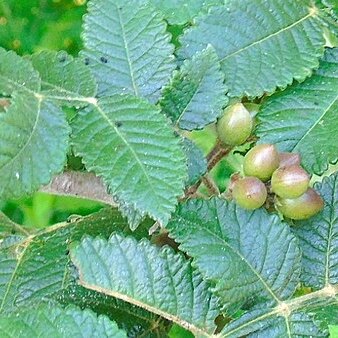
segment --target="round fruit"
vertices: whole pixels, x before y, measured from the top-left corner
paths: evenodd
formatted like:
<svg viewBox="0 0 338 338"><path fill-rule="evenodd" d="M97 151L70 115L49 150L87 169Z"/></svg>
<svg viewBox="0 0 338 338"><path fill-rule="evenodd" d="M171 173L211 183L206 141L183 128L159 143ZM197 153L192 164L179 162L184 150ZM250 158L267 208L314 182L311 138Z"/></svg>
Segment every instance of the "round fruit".
<svg viewBox="0 0 338 338"><path fill-rule="evenodd" d="M244 208L252 210L261 207L265 203L267 196L267 191L265 186L260 180L255 177L245 177L235 182L232 192L232 195L238 205Z"/></svg>
<svg viewBox="0 0 338 338"><path fill-rule="evenodd" d="M244 172L246 176L254 176L264 181L268 181L271 177L274 171L278 168L279 164L279 155L274 145L268 144L259 144L250 150L245 156L243 166Z"/></svg>
<svg viewBox="0 0 338 338"><path fill-rule="evenodd" d="M298 153L282 152L278 154L280 155L279 156L280 162L279 167L285 167L294 165L298 165L299 166L301 162L301 158L299 154Z"/></svg>
<svg viewBox="0 0 338 338"><path fill-rule="evenodd" d="M307 219L313 216L324 208L324 203L322 199L314 189L309 188L304 194L299 197L292 199L285 199L276 196L275 201L275 205L278 210L285 216L292 219L298 220Z"/></svg>
<svg viewBox="0 0 338 338"><path fill-rule="evenodd" d="M249 112L242 103L237 103L225 109L222 117L218 120L217 125L217 131L219 139L224 143L228 145L234 146L243 144L248 138L252 132L253 122L252 118Z"/></svg>
<svg viewBox="0 0 338 338"><path fill-rule="evenodd" d="M308 188L310 177L304 169L297 165L292 165L294 166L281 167L276 170L273 174L271 180L271 187L273 192L279 196L283 198L295 198L305 193Z"/></svg>

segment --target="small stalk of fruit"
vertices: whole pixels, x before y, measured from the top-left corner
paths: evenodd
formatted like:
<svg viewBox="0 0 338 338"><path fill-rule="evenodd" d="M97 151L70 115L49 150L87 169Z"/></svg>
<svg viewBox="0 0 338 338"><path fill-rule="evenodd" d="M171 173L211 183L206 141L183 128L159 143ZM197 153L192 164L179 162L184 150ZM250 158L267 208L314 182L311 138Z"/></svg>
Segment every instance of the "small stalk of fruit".
<svg viewBox="0 0 338 338"><path fill-rule="evenodd" d="M249 210L253 210L261 207L272 200L275 208L285 217L296 220L300 220L309 218L313 216L323 209L324 203L320 195L313 189L309 187L310 177L308 173L301 167L301 158L299 154L284 152L278 152L276 148L273 144L258 144L251 149L245 156L243 166L244 177L241 177L237 174L233 175L229 188L229 193L238 205ZM224 114L218 121L217 130L219 139L226 145L236 146L245 143L251 134L253 126L253 120L243 104L239 103L225 109Z"/></svg>

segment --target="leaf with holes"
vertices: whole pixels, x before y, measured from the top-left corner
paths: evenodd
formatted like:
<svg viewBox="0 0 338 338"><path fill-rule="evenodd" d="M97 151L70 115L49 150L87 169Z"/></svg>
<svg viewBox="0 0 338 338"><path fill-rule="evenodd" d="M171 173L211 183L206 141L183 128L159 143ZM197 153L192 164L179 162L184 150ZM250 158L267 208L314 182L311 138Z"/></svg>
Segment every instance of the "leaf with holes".
<svg viewBox="0 0 338 338"><path fill-rule="evenodd" d="M294 228L294 232L299 239L300 244L303 254L302 262L303 268L301 278L305 285L316 289L320 289L328 285L334 285L338 284L338 193L338 174L336 173L328 178L324 178L323 182L314 186L325 201L325 205L324 210L312 218L306 221L298 221Z"/></svg>
<svg viewBox="0 0 338 338"><path fill-rule="evenodd" d="M63 104L80 106L83 104L82 100L95 96L96 92L96 83L88 67L86 67L80 59L76 59L64 52L41 51L40 53L32 55L30 59L34 67L39 73L42 81L41 86L42 94L59 101Z"/></svg>
<svg viewBox="0 0 338 338"><path fill-rule="evenodd" d="M237 97L247 96L252 97L261 96L266 92L271 93L275 91L277 87L283 88L292 83L293 79L303 81L307 76L311 75L312 69L318 67L318 58L323 54L324 40L321 24L318 18L318 9L312 6L310 1L304 0L297 1L291 0L255 0L230 0L225 2L225 6L212 7L208 14L197 17L192 27L187 30L181 40L182 47L179 53L181 59L190 58L198 51L210 44L214 47L220 59L221 66L226 76L226 83L229 89L229 95Z"/></svg>
<svg viewBox="0 0 338 338"><path fill-rule="evenodd" d="M161 87L166 83L174 67L173 47L170 43L170 37L166 31L166 25L162 18L150 5L138 0L127 1L119 0L98 0L88 2L88 13L85 18L83 38L85 47L81 54L84 61L92 70L98 83L100 96L121 93L129 93L146 98L153 102L157 101Z"/></svg>
<svg viewBox="0 0 338 338"><path fill-rule="evenodd" d="M180 243L180 248L193 257L195 266L200 270L204 277L214 285L214 290L226 308L236 303L242 304L250 299L256 303L265 302L277 303L282 299L286 299L293 294L299 281L300 265L300 252L296 240L285 223L281 223L277 217L269 215L264 210L248 211L241 209L233 203L228 203L223 200L214 198L208 201L198 200L193 200L179 206L167 227L171 237Z"/></svg>
<svg viewBox="0 0 338 338"><path fill-rule="evenodd" d="M85 238L78 244L73 245L71 249L72 260L79 272L79 283L85 287L131 303L173 321L197 334L202 334L212 333L215 328L214 320L218 313L217 300L211 294L206 283L202 281L200 274L191 267L190 263L179 254L175 254L171 249L167 248L161 250L144 240L139 243L131 238L125 238L114 234L108 241L98 238Z"/></svg>
<svg viewBox="0 0 338 338"><path fill-rule="evenodd" d="M78 337L104 337L127 338L127 333L119 329L115 323L105 316L98 316L91 311L87 310L83 311L74 307L69 307L65 309L55 306L41 305L36 308L25 309L19 312L0 317L0 331L3 337L14 337L18 338L39 337L51 337L66 338L71 336Z"/></svg>
<svg viewBox="0 0 338 338"><path fill-rule="evenodd" d="M338 48L326 49L326 54L321 62L320 67L311 78L300 84L296 84L288 88L284 91L273 96L265 101L258 115L260 122L257 131L261 143L274 143L282 151L291 151L300 153L302 156L302 164L308 171L320 174L324 172L328 167L328 163L336 163L338 158Z"/></svg>
<svg viewBox="0 0 338 338"><path fill-rule="evenodd" d="M182 129L190 130L203 128L207 125L215 121L218 116L222 113L222 109L228 101L226 95L226 88L224 85L224 76L221 71L217 55L212 47L208 46L205 50L197 54L190 60L186 60L179 71L175 73L173 78L168 86L164 88L163 95L160 103L163 111L169 117Z"/></svg>
<svg viewBox="0 0 338 338"><path fill-rule="evenodd" d="M183 193L183 187L186 171L184 154L178 139L168 125L166 119L156 107L139 98L128 95L116 95L99 99L97 105L88 107L78 115L73 124L73 141L77 154L82 156L88 170L92 171L101 176L109 188L112 194L132 205L142 213L146 213L157 220L166 223L177 202L177 197Z"/></svg>
<svg viewBox="0 0 338 338"><path fill-rule="evenodd" d="M66 155L68 147L68 136L70 131L64 113L54 102L47 100L41 100L28 90L23 90L12 94L11 104L7 109L6 114L0 114L0 194L2 198L20 197L30 193L39 188L40 186L49 182L54 174L60 172L63 168L66 159Z"/></svg>

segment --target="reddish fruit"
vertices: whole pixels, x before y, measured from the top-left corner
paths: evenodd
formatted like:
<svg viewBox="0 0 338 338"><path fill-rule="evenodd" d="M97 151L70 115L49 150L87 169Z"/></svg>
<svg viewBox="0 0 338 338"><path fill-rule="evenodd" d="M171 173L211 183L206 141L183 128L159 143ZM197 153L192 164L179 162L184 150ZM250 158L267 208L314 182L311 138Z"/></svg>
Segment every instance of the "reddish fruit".
<svg viewBox="0 0 338 338"><path fill-rule="evenodd" d="M283 198L295 198L305 193L308 188L310 177L304 169L297 165L291 165L293 166L282 167L278 168L273 174L271 180L271 187L273 192L279 196Z"/></svg>
<svg viewBox="0 0 338 338"><path fill-rule="evenodd" d="M244 208L252 210L261 207L265 203L267 196L267 191L265 186L260 180L255 177L246 177L236 181L232 191L232 195L238 205Z"/></svg>
<svg viewBox="0 0 338 338"><path fill-rule="evenodd" d="M285 216L292 219L296 220L300 220L307 219L313 216L323 209L324 203L322 199L318 193L314 190L312 188L308 188L308 190L304 194L299 197L291 199L286 199L276 196L275 201L275 205L278 210Z"/></svg>
<svg viewBox="0 0 338 338"><path fill-rule="evenodd" d="M224 143L228 145L235 146L243 144L248 138L252 132L253 122L252 118L249 112L242 103L238 103L226 108L222 117L218 120L217 125L217 130L219 139Z"/></svg>
<svg viewBox="0 0 338 338"><path fill-rule="evenodd" d="M282 167L286 167L296 165L300 166L301 162L301 158L299 154L298 153L282 152L280 153L279 154L280 163L279 166Z"/></svg>
<svg viewBox="0 0 338 338"><path fill-rule="evenodd" d="M271 177L274 171L278 168L279 164L279 155L275 146L270 144L259 144L250 150L246 155L244 159L243 169L246 176L254 176L258 178L263 181L268 181Z"/></svg>

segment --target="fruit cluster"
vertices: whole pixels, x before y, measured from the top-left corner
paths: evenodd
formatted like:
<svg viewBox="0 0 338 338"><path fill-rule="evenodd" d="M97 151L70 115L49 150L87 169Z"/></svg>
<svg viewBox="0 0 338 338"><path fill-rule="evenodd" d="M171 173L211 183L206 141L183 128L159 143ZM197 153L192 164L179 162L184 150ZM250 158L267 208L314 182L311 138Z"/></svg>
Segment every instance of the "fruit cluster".
<svg viewBox="0 0 338 338"><path fill-rule="evenodd" d="M315 190L309 187L310 178L308 174L301 166L301 159L299 154L289 153L279 153L274 145L270 144L259 144L252 148L245 156L243 166L244 178L235 175L230 186L230 191L237 204L244 208L252 210L263 206L266 202L268 197L274 200L275 208L286 217L297 220L310 218L322 209L324 204L322 199ZM244 143L251 134L253 123L252 118L249 113L243 105L239 103L230 107L225 110L224 114L217 124L217 129L220 140L229 145L239 145Z"/></svg>

